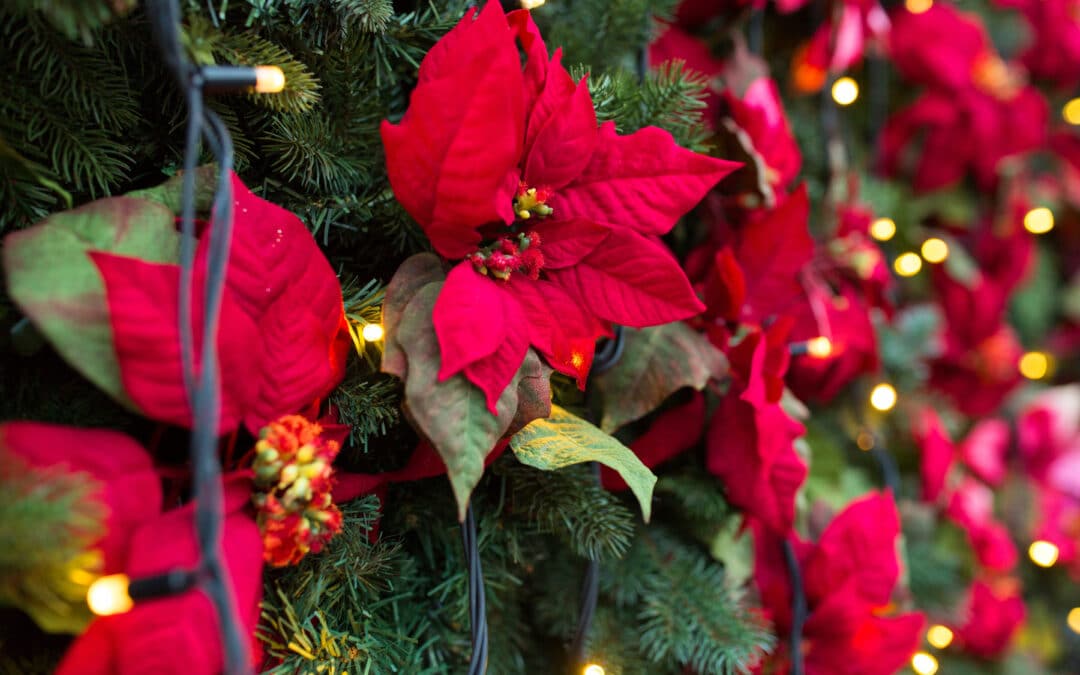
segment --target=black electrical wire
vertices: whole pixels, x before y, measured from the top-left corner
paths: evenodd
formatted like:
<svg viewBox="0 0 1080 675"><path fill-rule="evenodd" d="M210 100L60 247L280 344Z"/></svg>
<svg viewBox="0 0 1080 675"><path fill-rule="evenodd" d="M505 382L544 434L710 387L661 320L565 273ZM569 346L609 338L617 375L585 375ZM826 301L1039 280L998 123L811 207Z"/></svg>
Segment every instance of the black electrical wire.
<svg viewBox="0 0 1080 675"><path fill-rule="evenodd" d="M595 374L601 374L609 370L618 362L622 355L625 348L625 337L624 328L620 325L614 325L612 338L603 342L595 352L594 359L590 371L590 375Z"/></svg>
<svg viewBox="0 0 1080 675"><path fill-rule="evenodd" d="M467 507L465 520L461 525L462 540L464 546L465 560L469 574L468 583L472 652L468 671L469 675L485 675L488 659L488 628L486 614L486 602L482 569L477 536L477 530L471 502Z"/></svg>
<svg viewBox="0 0 1080 675"><path fill-rule="evenodd" d="M187 59L180 38L180 12L177 0L149 0L147 14L166 63L184 91L188 112L181 208L182 236L181 245L178 328L185 388L192 411L191 455L195 506L194 523L199 550L198 585L210 598L217 613L225 660L225 674L240 675L251 672L250 655L243 635L229 575L223 559L222 536L224 517L224 496L216 445L220 416L220 374L218 366L217 336L232 230L232 210L231 175L233 152L231 139L223 123L212 111L204 110L202 100L204 80L198 68ZM194 271L194 177L198 136L202 134L218 160L218 187L213 204L202 323L196 327L191 314ZM196 328L201 333L202 345L197 376L194 365L193 332Z"/></svg>
<svg viewBox="0 0 1080 675"><path fill-rule="evenodd" d="M789 650L791 666L790 675L803 675L804 671L802 655L802 634L808 611L806 598L803 587L801 571L795 554L793 545L789 539L785 539L782 548L792 594L792 621L789 639Z"/></svg>

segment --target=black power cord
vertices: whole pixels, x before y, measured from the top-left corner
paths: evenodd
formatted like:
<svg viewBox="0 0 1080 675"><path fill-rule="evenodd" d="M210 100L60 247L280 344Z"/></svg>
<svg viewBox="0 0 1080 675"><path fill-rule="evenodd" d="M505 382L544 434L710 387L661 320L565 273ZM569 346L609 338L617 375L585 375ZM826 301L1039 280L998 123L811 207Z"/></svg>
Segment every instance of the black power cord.
<svg viewBox="0 0 1080 675"><path fill-rule="evenodd" d="M486 617L486 602L484 585L474 513L471 502L467 507L465 521L461 523L461 531L469 577L468 585L469 593L470 625L472 650L468 671L469 675L482 675L486 672L488 659L488 627Z"/></svg>

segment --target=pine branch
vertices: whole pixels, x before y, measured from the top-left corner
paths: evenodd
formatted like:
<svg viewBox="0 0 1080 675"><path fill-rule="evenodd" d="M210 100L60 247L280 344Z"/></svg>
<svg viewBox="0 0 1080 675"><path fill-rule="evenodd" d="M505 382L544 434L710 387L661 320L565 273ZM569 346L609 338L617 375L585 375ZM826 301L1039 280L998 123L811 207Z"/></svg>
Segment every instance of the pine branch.
<svg viewBox="0 0 1080 675"><path fill-rule="evenodd" d="M92 43L96 31L117 17L125 14L136 5L135 0L9 0L7 8L17 14L28 16L33 12L38 12L56 29L72 40L78 39L88 46Z"/></svg>

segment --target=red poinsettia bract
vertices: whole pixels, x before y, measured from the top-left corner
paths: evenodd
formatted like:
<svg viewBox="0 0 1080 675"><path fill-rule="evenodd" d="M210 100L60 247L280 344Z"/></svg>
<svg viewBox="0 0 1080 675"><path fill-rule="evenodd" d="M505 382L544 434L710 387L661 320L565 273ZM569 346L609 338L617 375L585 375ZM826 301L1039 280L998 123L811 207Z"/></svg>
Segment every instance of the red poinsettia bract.
<svg viewBox="0 0 1080 675"><path fill-rule="evenodd" d="M297 412L313 400L326 396L343 377L346 355L351 347L338 280L304 224L293 214L252 194L233 174L234 225L218 334L222 389L220 432L232 431L241 421L253 433L280 415ZM183 379L177 299L181 273L178 265L151 263L130 257L96 252L90 254L104 279L110 319L123 386L138 409L148 417L181 426L191 425L191 413ZM211 223L198 242L192 297L196 325L201 323ZM196 363L202 347L198 330L194 336Z"/></svg>
<svg viewBox="0 0 1080 675"><path fill-rule="evenodd" d="M83 429L28 422L11 422L0 425L0 451L18 456L34 467L87 472L99 485L94 495L108 510L103 538L94 545L104 553L100 574L124 573L133 579L157 575L176 569L193 569L198 562L193 503L162 513L162 492L149 454L130 437L114 431ZM161 673L167 675L214 675L221 672L224 658L214 609L208 597L197 589L177 595L137 602L128 613L96 618L72 644L57 668L58 675L119 675L123 673ZM221 550L231 581L231 590L242 622L241 631L248 638L257 663L260 646L254 635L261 600L263 543L254 519L245 509L251 490L251 479L239 474L225 476L225 514Z"/></svg>
<svg viewBox="0 0 1080 675"><path fill-rule="evenodd" d="M803 630L803 656L806 675L889 675L898 671L918 647L924 619L922 613L890 614L889 605L900 571L895 541L899 535L899 515L890 495L877 493L853 502L828 525L816 544L795 539L792 543L801 572L808 613ZM757 526L754 530L755 544L755 579L764 605L780 636L790 633L792 618L792 593L782 549L783 539ZM790 656L781 648L772 663L780 669Z"/></svg>
<svg viewBox="0 0 1080 675"><path fill-rule="evenodd" d="M913 186L918 190L933 190L957 183L970 168L979 185L988 189L996 184L998 164L1007 157L1032 150L1044 141L1048 112L1046 102L1037 90L1025 83L1023 73L998 56L978 19L959 12L947 3L938 2L924 13L896 12L890 37L890 53L897 68L906 79L928 86L920 99L888 120L881 137L882 169L889 175L899 172L909 155L905 149L925 133L921 154L913 171Z"/></svg>
<svg viewBox="0 0 1080 675"><path fill-rule="evenodd" d="M656 240L737 164L703 156L678 147L668 133L650 126L623 137L610 122L599 126L586 82L574 82L560 62L559 51L549 60L546 46L527 11L504 14L498 2L490 2L479 12L472 10L425 56L407 111L399 124L384 122L382 130L390 182L399 201L423 229L441 257L458 262L449 274L434 310L434 324L440 347L442 380L460 372L485 392L490 410L521 364L530 343L558 370L583 380L591 365L594 341L612 322L640 328L693 316L702 308L673 256ZM526 53L523 67L517 45Z"/></svg>

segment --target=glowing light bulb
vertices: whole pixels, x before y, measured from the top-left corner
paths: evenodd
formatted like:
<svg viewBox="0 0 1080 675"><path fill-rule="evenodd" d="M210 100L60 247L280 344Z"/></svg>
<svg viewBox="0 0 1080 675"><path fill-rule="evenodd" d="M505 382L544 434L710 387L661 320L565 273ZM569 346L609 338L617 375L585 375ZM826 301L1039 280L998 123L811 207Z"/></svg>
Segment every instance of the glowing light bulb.
<svg viewBox="0 0 1080 675"><path fill-rule="evenodd" d="M905 0L905 8L910 12L914 14L919 14L924 13L930 9L933 5L933 0Z"/></svg>
<svg viewBox="0 0 1080 675"><path fill-rule="evenodd" d="M943 625L935 625L930 627L927 633L927 641L934 647L938 649L946 649L952 642L955 634L947 627Z"/></svg>
<svg viewBox="0 0 1080 675"><path fill-rule="evenodd" d="M879 241L888 241L895 235L897 227L894 221L891 218L883 217L873 221L870 226L870 233L873 238Z"/></svg>
<svg viewBox="0 0 1080 675"><path fill-rule="evenodd" d="M911 252L906 252L897 257L894 263L894 269L897 274L904 277L911 277L919 273L922 267L922 261L918 254Z"/></svg>
<svg viewBox="0 0 1080 675"><path fill-rule="evenodd" d="M913 656L911 661L912 669L919 675L934 675L937 673L939 666L937 659L929 653L923 652L916 652Z"/></svg>
<svg viewBox="0 0 1080 675"><path fill-rule="evenodd" d="M828 337L820 336L808 340L806 344L807 353L814 358L828 358L832 353L832 344Z"/></svg>
<svg viewBox="0 0 1080 675"><path fill-rule="evenodd" d="M947 244L944 240L934 237L924 241L921 247L921 252L922 256L927 262L934 263L940 263L946 260L949 254L949 249Z"/></svg>
<svg viewBox="0 0 1080 675"><path fill-rule="evenodd" d="M859 88L857 83L854 79L845 76L838 79L834 82L831 92L834 101L841 106L846 106L851 104L857 100L859 93Z"/></svg>
<svg viewBox="0 0 1080 675"><path fill-rule="evenodd" d="M875 440L873 434L864 430L858 433L856 437L856 445L863 451L870 451L875 445Z"/></svg>
<svg viewBox="0 0 1080 675"><path fill-rule="evenodd" d="M130 610L134 604L128 592L129 580L125 574L115 574L102 577L93 582L90 586L87 593L87 602L94 615L105 616L124 613Z"/></svg>
<svg viewBox="0 0 1080 675"><path fill-rule="evenodd" d="M582 675L605 675L605 669L601 666L597 664L589 664L582 670Z"/></svg>
<svg viewBox="0 0 1080 675"><path fill-rule="evenodd" d="M1031 380L1040 380L1048 374L1050 367L1050 359L1045 353L1034 351L1025 353L1020 358L1018 365L1019 370L1022 376Z"/></svg>
<svg viewBox="0 0 1080 675"><path fill-rule="evenodd" d="M1075 607L1068 612L1067 619L1067 626L1075 633L1080 634L1080 607Z"/></svg>
<svg viewBox="0 0 1080 675"><path fill-rule="evenodd" d="M255 68L256 80L255 91L258 93L280 93L285 87L286 80L285 76L281 68L277 66L258 66Z"/></svg>
<svg viewBox="0 0 1080 675"><path fill-rule="evenodd" d="M544 5L546 0L521 0L520 3L521 8L528 10L534 9Z"/></svg>
<svg viewBox="0 0 1080 675"><path fill-rule="evenodd" d="M897 393L894 387L887 383L878 383L872 390L870 396L870 403L872 407L879 411L886 412L894 408L897 402Z"/></svg>
<svg viewBox="0 0 1080 675"><path fill-rule="evenodd" d="M1059 554L1059 550L1057 546L1050 542L1042 540L1037 540L1032 543L1028 550L1028 554L1033 563L1041 567L1048 568L1053 566L1058 559Z"/></svg>
<svg viewBox="0 0 1080 675"><path fill-rule="evenodd" d="M365 341L372 342L380 340L384 337L384 329L380 324L374 323L366 324L361 331L361 335Z"/></svg>
<svg viewBox="0 0 1080 675"><path fill-rule="evenodd" d="M1024 227L1030 232L1034 234L1043 234L1048 232L1054 228L1054 217L1052 211L1045 207L1038 207L1032 209L1025 214L1024 219Z"/></svg>
<svg viewBox="0 0 1080 675"><path fill-rule="evenodd" d="M1069 125L1080 125L1080 97L1069 100L1062 109L1062 117Z"/></svg>

